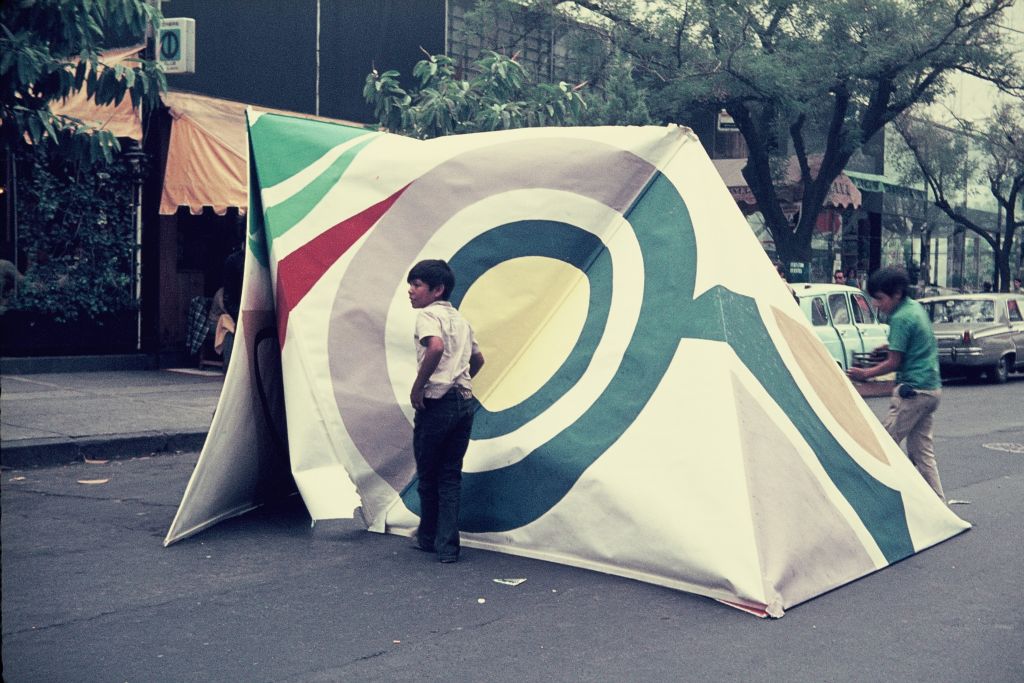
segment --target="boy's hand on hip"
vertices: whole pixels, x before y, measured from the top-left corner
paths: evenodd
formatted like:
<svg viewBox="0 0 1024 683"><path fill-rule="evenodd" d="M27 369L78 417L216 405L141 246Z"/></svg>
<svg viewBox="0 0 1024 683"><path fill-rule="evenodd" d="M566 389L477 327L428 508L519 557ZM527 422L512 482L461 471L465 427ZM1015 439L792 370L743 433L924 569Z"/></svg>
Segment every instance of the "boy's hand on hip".
<svg viewBox="0 0 1024 683"><path fill-rule="evenodd" d="M424 388L414 386L411 391L410 397L413 407L418 411L425 410L424 395Z"/></svg>

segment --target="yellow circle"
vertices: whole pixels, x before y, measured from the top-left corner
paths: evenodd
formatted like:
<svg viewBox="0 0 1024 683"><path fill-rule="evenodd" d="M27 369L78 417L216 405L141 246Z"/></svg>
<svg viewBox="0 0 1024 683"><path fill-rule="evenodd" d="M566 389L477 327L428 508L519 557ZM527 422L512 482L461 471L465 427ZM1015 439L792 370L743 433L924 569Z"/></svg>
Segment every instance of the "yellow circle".
<svg viewBox="0 0 1024 683"><path fill-rule="evenodd" d="M581 270L560 260L541 256L527 256L508 260L487 271L473 283L461 303L460 310L473 327L485 360L484 367L473 381L475 395L488 410L495 412L515 406L539 390L566 360L577 342L586 321L590 293L589 280Z"/></svg>

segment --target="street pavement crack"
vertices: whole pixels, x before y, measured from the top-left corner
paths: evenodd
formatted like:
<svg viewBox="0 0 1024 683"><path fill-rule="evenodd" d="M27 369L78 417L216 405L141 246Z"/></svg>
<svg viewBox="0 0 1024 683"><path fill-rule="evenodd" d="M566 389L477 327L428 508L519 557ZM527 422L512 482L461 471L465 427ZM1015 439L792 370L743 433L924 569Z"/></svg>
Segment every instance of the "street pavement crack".
<svg viewBox="0 0 1024 683"><path fill-rule="evenodd" d="M165 503L155 502L138 498L126 498L114 496L103 496L87 495L64 492L58 493L36 489L24 488L17 488L19 489L9 491L9 493L19 493L34 494L47 497L56 498L69 498L81 500L115 502L136 504L147 507L164 508L177 508L178 504Z"/></svg>
<svg viewBox="0 0 1024 683"><path fill-rule="evenodd" d="M100 619L122 613L119 610L103 612L78 619L74 619L41 626L32 626L27 628L17 629L9 631L5 630L2 632L4 637L15 635L38 633L60 628L87 623Z"/></svg>

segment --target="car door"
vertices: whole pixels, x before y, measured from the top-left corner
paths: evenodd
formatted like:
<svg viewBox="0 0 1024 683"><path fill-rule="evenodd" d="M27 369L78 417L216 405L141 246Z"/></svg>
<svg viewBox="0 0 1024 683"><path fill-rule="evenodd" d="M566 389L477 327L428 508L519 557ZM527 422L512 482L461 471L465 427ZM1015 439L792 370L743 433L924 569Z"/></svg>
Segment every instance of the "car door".
<svg viewBox="0 0 1024 683"><path fill-rule="evenodd" d="M826 348L829 353L844 370L849 368L845 348L837 330L832 326L824 295L815 295L801 300L807 315L811 322L815 332Z"/></svg>
<svg viewBox="0 0 1024 683"><path fill-rule="evenodd" d="M865 296L859 293L855 293L850 296L852 308L854 323L858 330L865 352L870 352L887 344L887 333L886 326L878 323L874 313Z"/></svg>
<svg viewBox="0 0 1024 683"><path fill-rule="evenodd" d="M828 294L827 303L833 326L841 339L844 349L845 364L847 368L853 365L853 353L863 353L865 349L858 328L854 325L848 296L845 291Z"/></svg>
<svg viewBox="0 0 1024 683"><path fill-rule="evenodd" d="M1007 299L1008 321L1011 328L1011 334L1016 350L1016 368L1024 368L1024 297Z"/></svg>

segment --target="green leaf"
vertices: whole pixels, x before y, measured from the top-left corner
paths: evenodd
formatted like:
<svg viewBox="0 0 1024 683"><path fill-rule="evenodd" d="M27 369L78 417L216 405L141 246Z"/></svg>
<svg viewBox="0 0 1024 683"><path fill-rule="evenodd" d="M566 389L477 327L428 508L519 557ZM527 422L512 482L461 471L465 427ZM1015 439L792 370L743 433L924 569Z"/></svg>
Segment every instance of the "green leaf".
<svg viewBox="0 0 1024 683"><path fill-rule="evenodd" d="M29 117L26 122L28 127L28 133L31 139L34 144L39 143L42 139L43 128L38 118L33 117Z"/></svg>
<svg viewBox="0 0 1024 683"><path fill-rule="evenodd" d="M80 59L74 71L74 83L76 88L80 88L85 78L87 71L87 62Z"/></svg>
<svg viewBox="0 0 1024 683"><path fill-rule="evenodd" d="M52 116L49 112L39 111L38 110L37 115L47 133L51 139L56 139L56 132L51 122Z"/></svg>

